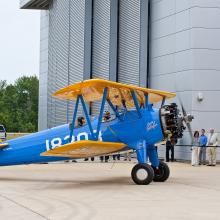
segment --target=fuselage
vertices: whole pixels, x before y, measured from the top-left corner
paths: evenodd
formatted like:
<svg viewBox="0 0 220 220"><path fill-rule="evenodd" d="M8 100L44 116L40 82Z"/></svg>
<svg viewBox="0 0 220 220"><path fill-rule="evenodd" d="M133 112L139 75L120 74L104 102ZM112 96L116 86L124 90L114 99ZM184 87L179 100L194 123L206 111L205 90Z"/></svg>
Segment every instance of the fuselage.
<svg viewBox="0 0 220 220"><path fill-rule="evenodd" d="M126 144L129 149L137 149L141 141L145 140L147 144L153 144L163 139L163 129L161 125L160 110L152 108L153 109L141 109L142 117L139 117L136 110L127 111L118 118L112 119L112 120L101 124L101 129L99 133L99 139L103 141L114 142L122 142ZM36 163L50 162L69 159L71 158L41 156L40 154L70 142L70 128L69 123L61 126L56 127L43 131L7 141L8 146L0 150L0 166L14 165ZM86 124L85 126L74 128L72 141L87 140L93 140L88 126ZM93 129L96 130L98 120L94 119L92 122Z"/></svg>

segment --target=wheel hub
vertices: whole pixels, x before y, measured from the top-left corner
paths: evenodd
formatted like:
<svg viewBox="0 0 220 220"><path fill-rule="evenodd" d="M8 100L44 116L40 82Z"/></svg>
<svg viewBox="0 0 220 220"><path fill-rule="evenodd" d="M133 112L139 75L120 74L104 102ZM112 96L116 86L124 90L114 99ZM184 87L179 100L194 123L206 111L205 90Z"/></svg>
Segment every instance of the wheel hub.
<svg viewBox="0 0 220 220"><path fill-rule="evenodd" d="M145 180L148 176L148 172L144 169L139 169L136 174L136 175L139 180Z"/></svg>

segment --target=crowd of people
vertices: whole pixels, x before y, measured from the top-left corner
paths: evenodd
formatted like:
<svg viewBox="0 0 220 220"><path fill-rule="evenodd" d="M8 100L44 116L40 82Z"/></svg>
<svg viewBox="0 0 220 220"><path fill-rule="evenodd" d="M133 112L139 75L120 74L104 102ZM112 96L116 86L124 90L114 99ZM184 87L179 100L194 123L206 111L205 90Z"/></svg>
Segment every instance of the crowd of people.
<svg viewBox="0 0 220 220"><path fill-rule="evenodd" d="M215 132L213 128L211 128L209 133L207 136L205 133L205 129L202 129L200 134L199 131L195 131L193 137L192 155L192 159L191 162L192 166L204 165L211 166L216 166L216 160L217 150L216 146L218 146L219 140L218 134L216 133ZM208 157L208 163L206 163L206 154Z"/></svg>
<svg viewBox="0 0 220 220"><path fill-rule="evenodd" d="M201 129L201 131L195 131L193 135L193 140L191 150L192 150L191 159L191 165L194 166L204 165L211 166L216 166L217 147L220 142L219 136L218 135L213 128L211 128L207 136L206 133L205 129ZM172 138L169 137L167 141L166 142L166 162L173 162L174 160L174 147L177 143L176 139ZM171 159L170 156L170 151L171 153Z"/></svg>

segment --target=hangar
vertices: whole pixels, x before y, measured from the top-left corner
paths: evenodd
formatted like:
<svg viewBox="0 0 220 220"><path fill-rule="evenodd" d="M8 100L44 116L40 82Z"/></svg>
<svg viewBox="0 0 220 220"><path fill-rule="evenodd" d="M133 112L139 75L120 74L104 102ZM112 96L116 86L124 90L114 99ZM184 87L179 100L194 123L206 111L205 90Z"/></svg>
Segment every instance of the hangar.
<svg viewBox="0 0 220 220"><path fill-rule="evenodd" d="M219 117L220 113L220 102L217 101L220 94L219 84L220 78L220 2L216 0L205 1L201 0L20 0L20 8L25 9L37 9L41 11L40 74L39 107L39 130L70 122L73 109L71 103L53 99L50 95L59 88L90 78L102 78L129 84L176 92L183 102L188 112L193 114L195 118L192 124L193 130L214 127L218 133L220 129ZM190 149L177 148L175 157L184 159L190 157ZM90 110L93 115L99 106L91 106ZM188 143L187 130L183 143Z"/></svg>

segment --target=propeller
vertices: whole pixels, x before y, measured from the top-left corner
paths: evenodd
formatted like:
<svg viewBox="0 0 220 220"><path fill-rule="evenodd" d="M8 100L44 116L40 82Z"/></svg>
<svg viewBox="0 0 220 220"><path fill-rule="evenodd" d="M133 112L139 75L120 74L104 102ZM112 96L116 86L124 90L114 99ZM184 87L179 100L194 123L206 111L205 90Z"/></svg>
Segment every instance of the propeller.
<svg viewBox="0 0 220 220"><path fill-rule="evenodd" d="M193 141L193 137L192 133L193 133L191 126L191 123L194 118L194 116L189 114L187 114L187 113L184 106L182 101L179 95L178 97L181 108L183 117L182 116L182 121L186 123L185 124L188 129L190 135L191 141L192 143Z"/></svg>

